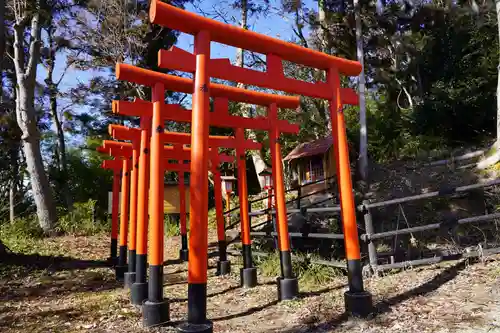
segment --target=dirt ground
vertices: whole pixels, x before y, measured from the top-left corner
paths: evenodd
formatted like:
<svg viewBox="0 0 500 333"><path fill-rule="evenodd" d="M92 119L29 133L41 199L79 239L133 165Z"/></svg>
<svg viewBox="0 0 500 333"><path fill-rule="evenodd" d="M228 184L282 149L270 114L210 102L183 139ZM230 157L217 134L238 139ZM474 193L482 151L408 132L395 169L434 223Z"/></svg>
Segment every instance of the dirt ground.
<svg viewBox="0 0 500 333"><path fill-rule="evenodd" d="M285 332L289 333L310 332L459 332L500 332L500 255L479 263L463 261L389 274L383 277L365 279L365 287L373 293L376 312L369 320L349 319L343 313L343 295L347 278L341 276L329 284L302 290L302 297L297 300L278 303L274 278L259 278L259 287L247 290L239 288L237 259L232 257L234 274L224 278L215 276L215 259L210 259L208 316L214 322L214 332ZM65 236L43 240L43 257L19 256L18 266L0 262L0 332L147 332L142 327L140 309L130 305L128 292L114 278L114 272L100 261L108 255L108 239L104 236L82 237ZM173 263L165 266L165 296L170 299L171 317L174 325L186 317L187 305L186 264ZM175 237L166 240L166 260L172 263L177 259L180 240ZM173 327L164 327L151 330L155 332L171 332ZM32 262L37 262L36 267L26 268Z"/></svg>

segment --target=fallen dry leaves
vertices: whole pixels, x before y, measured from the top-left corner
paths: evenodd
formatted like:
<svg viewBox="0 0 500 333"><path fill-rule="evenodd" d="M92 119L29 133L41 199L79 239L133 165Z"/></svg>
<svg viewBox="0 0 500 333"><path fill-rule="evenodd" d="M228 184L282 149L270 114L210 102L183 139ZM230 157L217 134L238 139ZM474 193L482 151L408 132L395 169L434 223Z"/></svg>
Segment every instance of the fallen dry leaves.
<svg viewBox="0 0 500 333"><path fill-rule="evenodd" d="M500 311L500 255L484 264L453 262L436 266L405 271L365 280L365 287L373 293L378 312L368 320L350 319L343 315L343 294L347 278L338 278L327 285L316 286L309 290L303 290L303 297L293 301L278 303L274 278L259 277L259 286L253 289L239 289L239 267L233 265L233 274L228 277L215 277L215 259L209 259L208 315L214 321L214 332L285 332L289 333L310 332L458 332L462 333L479 332L500 332L500 322L497 315ZM0 331L5 333L30 332L144 332L140 310L130 305L128 298L128 291L115 281L113 271L107 267L71 268L54 266L44 269L17 272L13 275L0 279ZM65 255L82 260L100 260L108 256L108 240L106 236L76 237L67 236L48 239L44 242L43 254ZM187 308L187 264L174 264L165 267L165 296L170 299L171 319L175 322L185 319ZM177 236L165 241L165 259L177 260L180 241ZM172 327L153 329L153 332L174 332ZM211 235L210 242L216 241L215 236Z"/></svg>

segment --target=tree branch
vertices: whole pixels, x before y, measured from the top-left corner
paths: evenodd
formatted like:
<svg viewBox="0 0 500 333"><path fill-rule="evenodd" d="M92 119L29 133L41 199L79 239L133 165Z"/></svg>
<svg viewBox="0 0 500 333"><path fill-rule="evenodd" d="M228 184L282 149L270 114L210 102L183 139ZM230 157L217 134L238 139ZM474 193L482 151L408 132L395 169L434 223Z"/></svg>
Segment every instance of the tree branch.
<svg viewBox="0 0 500 333"><path fill-rule="evenodd" d="M37 64L38 64L40 56L41 36L41 29L39 19L40 21L40 15L37 11L34 15L31 22L31 37L32 39L30 43L29 56L29 60L26 72L27 77L33 77L36 73Z"/></svg>
<svg viewBox="0 0 500 333"><path fill-rule="evenodd" d="M23 46L24 40L23 34L24 26L20 23L15 23L13 27L14 31L14 63L16 71L19 75L24 75L24 50Z"/></svg>
<svg viewBox="0 0 500 333"><path fill-rule="evenodd" d="M304 35L303 36L302 26L300 22L300 17L298 8L296 8L295 11L295 21L296 29L292 27L292 29L296 35L301 41L304 47L309 48L308 43Z"/></svg>

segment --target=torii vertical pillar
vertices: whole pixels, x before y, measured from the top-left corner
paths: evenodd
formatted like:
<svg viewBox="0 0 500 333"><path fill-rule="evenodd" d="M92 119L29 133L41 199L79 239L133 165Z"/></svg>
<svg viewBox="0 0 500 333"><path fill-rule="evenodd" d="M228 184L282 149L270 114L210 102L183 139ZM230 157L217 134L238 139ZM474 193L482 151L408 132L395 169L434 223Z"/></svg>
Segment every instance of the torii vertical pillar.
<svg viewBox="0 0 500 333"><path fill-rule="evenodd" d="M240 280L242 287L251 288L257 286L257 269L253 265L251 246L250 225L248 198L247 180L246 173L246 157L245 150L241 148L240 144L245 140L243 128L236 128L236 138L239 144L236 150L237 165L238 169L238 192L240 208L241 230L243 264L243 266L240 271Z"/></svg>
<svg viewBox="0 0 500 333"><path fill-rule="evenodd" d="M110 252L110 256L108 260L113 266L117 264L118 228L119 210L120 188L120 182L122 166L121 160L105 160L102 164L102 168L109 169L113 171L113 184L112 189L111 212L111 229ZM107 152L103 147L99 147L98 150L100 152Z"/></svg>
<svg viewBox="0 0 500 333"><path fill-rule="evenodd" d="M200 31L195 35L194 48L196 56L196 70L194 78L193 97L193 106L191 128L191 175L190 198L190 223L188 289L188 318L186 322L178 326L178 331L185 332L192 332L209 333L213 332L213 326L206 316L208 252L208 202L207 198L208 188L208 158L209 118L209 96L210 83L207 65L210 58L210 36L208 31Z"/></svg>
<svg viewBox="0 0 500 333"><path fill-rule="evenodd" d="M135 305L142 305L148 294L147 271L147 247L148 225L149 214L148 211L150 175L150 155L149 155L151 135L151 117L141 117L140 125L141 129L140 152L139 159L138 182L137 222L136 271L136 278L131 287L131 302Z"/></svg>
<svg viewBox="0 0 500 333"><path fill-rule="evenodd" d="M130 162L130 158L124 158L123 162L121 188L120 211L120 221L119 254L118 263L115 267L116 277L118 281L123 281L125 272L128 270L127 261L127 242L129 203L129 193L130 183L129 178Z"/></svg>
<svg viewBox="0 0 500 333"><path fill-rule="evenodd" d="M179 174L179 193L180 215L180 224L181 244L181 248L179 251L179 256L180 260L184 261L188 261L188 248L187 225L186 202L185 179L185 174L182 170ZM180 163L184 163L181 160Z"/></svg>
<svg viewBox="0 0 500 333"><path fill-rule="evenodd" d="M134 140L132 144L133 149L132 152L132 158L130 168L130 194L129 217L129 226L128 249L128 255L129 259L128 264L128 270L124 275L124 281L125 287L130 288L136 279L136 247L137 225L137 213L138 191L138 164L140 144L138 141Z"/></svg>
<svg viewBox="0 0 500 333"><path fill-rule="evenodd" d="M222 183L220 169L218 163L214 168L213 174L214 176L214 188L215 206L216 212L217 232L219 252L219 259L217 262L217 267L216 274L221 276L229 274L231 269L230 263L227 259L227 245L225 235L225 224L223 212Z"/></svg>
<svg viewBox="0 0 500 333"><path fill-rule="evenodd" d="M370 293L364 290L362 274L362 267L360 257L360 250L356 219L356 211L352 189L352 184L350 168L349 155L342 101L341 102L340 81L339 74L337 68L332 68L327 71L327 82L332 89L333 97L329 102L330 116L332 123L332 134L334 146L334 157L337 167L337 174L341 208L341 215L343 228L348 275L348 280L349 290L345 292L344 297L346 312L356 316L365 317L373 311L372 301L372 297Z"/></svg>
<svg viewBox="0 0 500 333"><path fill-rule="evenodd" d="M276 124L278 117L276 104L271 104L268 109L268 118L272 125L269 135L272 161L273 179L273 184L275 192L276 214L277 220L278 240L280 256L281 270L281 277L277 278L278 288L278 300L286 300L296 298L299 294L298 280L293 274L292 267L290 241L288 234L288 222L286 205L282 163L281 146L279 140L280 133Z"/></svg>
<svg viewBox="0 0 500 333"><path fill-rule="evenodd" d="M161 108L164 101L164 94L165 90L163 84L157 83L152 90L152 101L154 102L152 120L151 150L150 171L150 224L149 241L150 249L148 258L149 262L149 278L148 299L143 306L143 319L145 327L151 327L161 325L169 321L169 304L167 299L164 299L163 292L163 262L164 240L164 209L163 205L164 195L164 171L162 154L163 152L163 143L161 136L164 130L164 120L161 114Z"/></svg>

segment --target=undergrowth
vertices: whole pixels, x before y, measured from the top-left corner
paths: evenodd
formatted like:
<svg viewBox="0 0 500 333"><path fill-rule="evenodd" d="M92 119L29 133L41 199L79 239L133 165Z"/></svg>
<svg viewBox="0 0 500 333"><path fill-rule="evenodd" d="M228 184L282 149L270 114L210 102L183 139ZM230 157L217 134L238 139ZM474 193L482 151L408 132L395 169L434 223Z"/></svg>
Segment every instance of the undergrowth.
<svg viewBox="0 0 500 333"><path fill-rule="evenodd" d="M326 284L332 281L342 273L337 269L327 266L314 263L316 257L308 254L294 254L292 258L292 267L294 275L299 278L301 285L308 287L313 287ZM264 276L273 277L281 275L281 270L279 254L275 252L269 254L270 256L258 258L255 262Z"/></svg>
<svg viewBox="0 0 500 333"><path fill-rule="evenodd" d="M95 200L91 200L81 203L75 203L71 211L67 211L58 207L58 214L59 218L54 230L57 234L64 234L88 236L98 234L102 232L109 232L110 228L110 221L105 221L98 219L94 220L94 214ZM45 236L43 231L40 227L36 215L32 215L25 217L16 219L11 223L7 221L0 223L0 238L5 245L11 250L15 252L27 253L35 249L38 243Z"/></svg>
<svg viewBox="0 0 500 333"><path fill-rule="evenodd" d="M21 253L31 252L36 246L38 242L43 236L43 231L39 226L36 218L32 216L24 219L16 219L11 223L7 222L0 225L0 238L5 245L13 252L23 252Z"/></svg>
<svg viewBox="0 0 500 333"><path fill-rule="evenodd" d="M168 214L164 214L164 231L165 235L169 237L178 236L180 235L180 220L173 217ZM187 220L187 230L189 230L189 225Z"/></svg>
<svg viewBox="0 0 500 333"><path fill-rule="evenodd" d="M64 234L88 236L111 230L109 221L95 220L94 222L94 212L96 201L94 200L88 200L87 202L75 203L72 208L72 210L64 214L64 210L59 210L59 219L56 231Z"/></svg>

